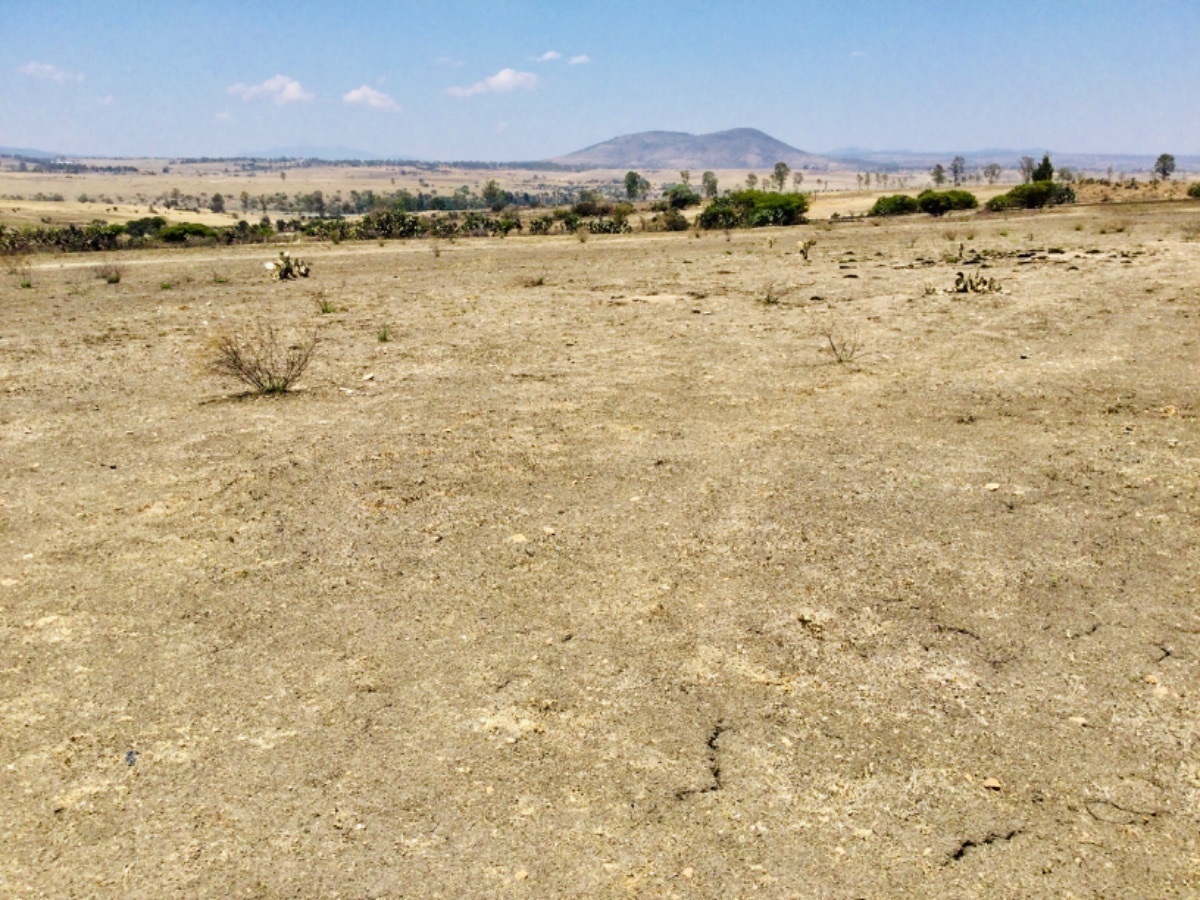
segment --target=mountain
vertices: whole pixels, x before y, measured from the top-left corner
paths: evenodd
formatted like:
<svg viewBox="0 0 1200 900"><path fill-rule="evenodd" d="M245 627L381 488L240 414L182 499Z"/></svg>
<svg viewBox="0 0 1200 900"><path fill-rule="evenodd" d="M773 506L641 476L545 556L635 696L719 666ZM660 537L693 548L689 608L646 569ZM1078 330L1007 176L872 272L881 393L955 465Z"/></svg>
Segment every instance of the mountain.
<svg viewBox="0 0 1200 900"><path fill-rule="evenodd" d="M33 149L22 148L0 147L0 156L9 157L23 157L29 159L53 159L57 158L61 155L44 151Z"/></svg>
<svg viewBox="0 0 1200 900"><path fill-rule="evenodd" d="M573 166L587 165L597 168L695 169L769 169L777 162L784 162L795 169L820 170L842 167L832 160L794 148L756 129L742 128L703 135L696 135L680 132L653 131L621 136L551 160L556 163Z"/></svg>

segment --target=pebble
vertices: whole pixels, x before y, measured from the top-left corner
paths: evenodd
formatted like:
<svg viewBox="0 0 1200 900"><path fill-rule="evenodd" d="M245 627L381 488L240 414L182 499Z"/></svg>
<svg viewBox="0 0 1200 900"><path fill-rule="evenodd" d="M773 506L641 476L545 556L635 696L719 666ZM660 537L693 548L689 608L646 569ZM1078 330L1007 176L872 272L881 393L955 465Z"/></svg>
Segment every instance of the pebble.
<svg viewBox="0 0 1200 900"><path fill-rule="evenodd" d="M984 489L988 491L997 491L1000 487L1000 483L989 483L984 486Z"/></svg>
<svg viewBox="0 0 1200 900"><path fill-rule="evenodd" d="M993 777L983 779L982 786L989 790L998 791L1002 790L1002 783L997 779Z"/></svg>

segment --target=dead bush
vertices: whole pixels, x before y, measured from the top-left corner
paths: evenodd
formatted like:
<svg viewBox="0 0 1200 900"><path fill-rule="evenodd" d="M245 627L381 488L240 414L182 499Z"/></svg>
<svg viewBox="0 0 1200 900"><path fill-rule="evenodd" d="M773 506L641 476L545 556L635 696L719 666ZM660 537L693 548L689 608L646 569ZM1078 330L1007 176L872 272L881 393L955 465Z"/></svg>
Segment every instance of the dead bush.
<svg viewBox="0 0 1200 900"><path fill-rule="evenodd" d="M317 336L314 332L304 338L291 342L284 342L273 324L258 322L246 329L221 331L212 339L208 361L208 370L214 374L234 378L261 394L280 394L290 390L307 368L317 345Z"/></svg>

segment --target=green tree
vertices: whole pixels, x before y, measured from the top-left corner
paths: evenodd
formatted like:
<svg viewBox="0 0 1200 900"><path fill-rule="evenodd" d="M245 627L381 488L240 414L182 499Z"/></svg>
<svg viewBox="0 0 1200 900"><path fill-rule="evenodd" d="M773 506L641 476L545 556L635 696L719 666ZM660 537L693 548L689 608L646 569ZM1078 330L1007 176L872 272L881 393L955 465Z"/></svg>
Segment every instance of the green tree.
<svg viewBox="0 0 1200 900"><path fill-rule="evenodd" d="M746 177L747 189L754 190L758 183L758 179L757 175L753 173L749 173Z"/></svg>
<svg viewBox="0 0 1200 900"><path fill-rule="evenodd" d="M250 203L250 195L248 191L242 190L239 197L240 200L242 212L245 213L249 211Z"/></svg>
<svg viewBox="0 0 1200 900"><path fill-rule="evenodd" d="M944 167L939 163L932 169L930 174L935 185L941 186L946 182L946 172Z"/></svg>
<svg viewBox="0 0 1200 900"><path fill-rule="evenodd" d="M983 173L989 185L990 184L995 184L1002 172L1002 167L996 163L991 163L984 167Z"/></svg>
<svg viewBox="0 0 1200 900"><path fill-rule="evenodd" d="M712 199L716 197L718 193L718 179L712 171L705 171L702 175L701 181L703 193L706 198Z"/></svg>
<svg viewBox="0 0 1200 900"><path fill-rule="evenodd" d="M1054 167L1051 161L1048 153L1045 153L1042 160L1032 171L1031 176L1033 181L1052 181L1054 176Z"/></svg>
<svg viewBox="0 0 1200 900"><path fill-rule="evenodd" d="M961 184L966 170L966 163L964 158L960 155L954 157L950 166L950 171L953 181L956 186Z"/></svg>
<svg viewBox="0 0 1200 900"><path fill-rule="evenodd" d="M776 163L774 167L773 178L777 188L782 193L791 171L789 166L784 162L781 161Z"/></svg>
<svg viewBox="0 0 1200 900"><path fill-rule="evenodd" d="M690 186L690 170L684 169L679 172L681 182L685 187Z"/></svg>
<svg viewBox="0 0 1200 900"><path fill-rule="evenodd" d="M643 180L639 173L631 170L627 172L624 178L624 183L625 189L628 199L632 200L636 200L639 196L641 192L641 183Z"/></svg>
<svg viewBox="0 0 1200 900"><path fill-rule="evenodd" d="M1176 164L1175 157L1171 154L1164 153L1159 156L1156 161L1153 168L1155 173L1164 181L1169 179L1176 168Z"/></svg>
<svg viewBox="0 0 1200 900"><path fill-rule="evenodd" d="M225 213L225 201L223 195L219 193L215 193L212 197L209 204L210 208L213 213Z"/></svg>
<svg viewBox="0 0 1200 900"><path fill-rule="evenodd" d="M484 201L492 211L499 212L506 204L508 197L507 193L501 189L495 179L490 179L484 185L482 189L481 195Z"/></svg>

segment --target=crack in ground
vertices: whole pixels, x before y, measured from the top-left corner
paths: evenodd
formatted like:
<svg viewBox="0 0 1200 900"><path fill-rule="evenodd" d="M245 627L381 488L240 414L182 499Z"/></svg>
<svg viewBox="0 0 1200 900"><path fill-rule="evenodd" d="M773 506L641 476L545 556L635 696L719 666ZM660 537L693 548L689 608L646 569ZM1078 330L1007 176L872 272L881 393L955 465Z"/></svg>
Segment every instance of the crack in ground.
<svg viewBox="0 0 1200 900"><path fill-rule="evenodd" d="M999 842L1006 842L1011 840L1022 833L1021 829L1013 829L1006 833L990 832L979 841L968 839L963 840L958 847L947 859L944 866L963 859L967 852L974 848L981 848Z"/></svg>
<svg viewBox="0 0 1200 900"><path fill-rule="evenodd" d="M721 736L727 729L719 721L714 727L706 742L709 767L712 780L710 784L702 788L682 788L675 793L677 801L696 794L711 793L721 790L721 768L717 743Z"/></svg>

